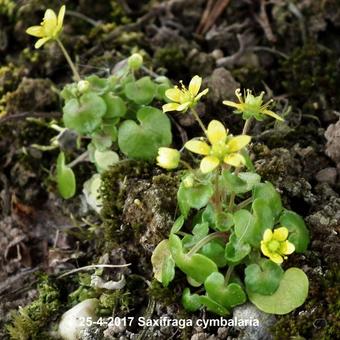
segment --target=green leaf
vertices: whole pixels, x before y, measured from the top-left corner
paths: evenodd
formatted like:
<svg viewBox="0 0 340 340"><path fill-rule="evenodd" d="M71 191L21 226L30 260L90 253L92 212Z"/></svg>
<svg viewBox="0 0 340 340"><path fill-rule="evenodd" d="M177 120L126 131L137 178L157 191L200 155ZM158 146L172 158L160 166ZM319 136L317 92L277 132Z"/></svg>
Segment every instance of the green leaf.
<svg viewBox="0 0 340 340"><path fill-rule="evenodd" d="M247 290L257 293L265 295L270 295L274 293L278 289L279 285L284 273L283 269L275 263L269 260L264 260L260 262L260 265L256 264L252 264L247 266L245 270L245 282Z"/></svg>
<svg viewBox="0 0 340 340"><path fill-rule="evenodd" d="M76 131L80 134L90 134L100 125L102 117L103 117L106 111L106 105L103 99L99 96L94 93L86 93L79 98L81 99L71 99L66 102L63 108L63 120L66 127L72 129Z"/></svg>
<svg viewBox="0 0 340 340"><path fill-rule="evenodd" d="M300 253L305 252L308 246L309 240L309 232L301 216L292 211L285 210L280 217L280 222L281 226L286 227L289 231L289 235L288 240L294 244L296 253Z"/></svg>
<svg viewBox="0 0 340 340"><path fill-rule="evenodd" d="M191 294L189 288L185 288L182 295L182 302L183 306L186 310L190 312L194 312L198 310L201 306L200 297L198 294Z"/></svg>
<svg viewBox="0 0 340 340"><path fill-rule="evenodd" d="M213 300L208 296L200 296L200 300L199 298L200 303L204 305L207 309L209 311L222 316L226 316L230 314L230 311L225 307Z"/></svg>
<svg viewBox="0 0 340 340"><path fill-rule="evenodd" d="M208 223L204 222L202 223L196 224L192 231L192 234L194 235L188 235L183 238L182 243L185 248L189 248L193 247L193 246L207 235L209 231L209 227Z"/></svg>
<svg viewBox="0 0 340 340"><path fill-rule="evenodd" d="M171 234L169 239L169 243L171 254L177 266L186 274L199 283L203 283L206 278L213 272L218 271L217 265L211 260L207 257L203 255L199 254L188 255L183 252L183 248L182 243L179 237L175 234Z"/></svg>
<svg viewBox="0 0 340 340"><path fill-rule="evenodd" d="M132 101L140 105L148 105L153 99L156 93L156 86L154 82L149 78L151 77L146 76L136 81L130 82L126 84L124 88L124 92L127 98L128 98Z"/></svg>
<svg viewBox="0 0 340 340"><path fill-rule="evenodd" d="M241 240L233 233L229 238L229 242L227 244L225 248L225 256L226 262L230 265L236 265L238 264L250 253L251 249L250 245L247 243L245 243Z"/></svg>
<svg viewBox="0 0 340 340"><path fill-rule="evenodd" d="M200 209L206 206L211 196L213 195L214 191L213 187L211 183L203 184L196 184L192 187L186 188L183 183L181 183L177 194L177 197L181 211L184 216L187 216L188 211L188 207L198 209ZM181 207L182 205L184 212Z"/></svg>
<svg viewBox="0 0 340 340"><path fill-rule="evenodd" d="M126 114L127 108L125 103L123 99L118 96L115 95L111 92L105 94L102 98L103 98L106 104L107 108L104 118L111 118L122 117Z"/></svg>
<svg viewBox="0 0 340 340"><path fill-rule="evenodd" d="M234 174L229 171L224 171L223 174L223 186L226 187L227 191L229 194L233 192L237 194L241 193L245 193L247 188L247 183L243 180L237 175Z"/></svg>
<svg viewBox="0 0 340 340"><path fill-rule="evenodd" d="M96 149L100 151L103 151L111 147L112 143L112 139L110 135L103 132L104 131L100 131L93 134L92 135L92 140L91 142L95 148Z"/></svg>
<svg viewBox="0 0 340 340"><path fill-rule="evenodd" d="M240 172L238 176L242 180L246 183L245 192L251 191L254 187L256 185L259 183L260 183L261 177L257 173L249 172Z"/></svg>
<svg viewBox="0 0 340 340"><path fill-rule="evenodd" d="M102 151L96 150L95 149L94 156L95 164L99 173L101 173L105 171L111 166L119 161L119 157L117 153L113 151L109 150Z"/></svg>
<svg viewBox="0 0 340 340"><path fill-rule="evenodd" d="M96 75L92 75L87 77L86 76L85 80L89 81L90 85L90 90L95 93L99 95L101 95L105 93L109 88L110 84L109 84L107 79L105 78L101 78Z"/></svg>
<svg viewBox="0 0 340 340"><path fill-rule="evenodd" d="M77 84L76 83L72 83L70 84L66 84L60 93L60 96L66 101L68 101L72 99L77 98L78 92L77 88Z"/></svg>
<svg viewBox="0 0 340 340"><path fill-rule="evenodd" d="M209 297L210 298L226 308L228 308L245 303L247 299L246 295L241 286L235 283L231 283L226 286L224 276L218 272L214 272L204 281L204 286Z"/></svg>
<svg viewBox="0 0 340 340"><path fill-rule="evenodd" d="M216 212L212 204L208 204L204 210L202 214L202 221L204 222L208 222L210 227L217 231L228 231L234 224L233 216L231 213L221 212Z"/></svg>
<svg viewBox="0 0 340 340"><path fill-rule="evenodd" d="M74 196L76 189L76 181L74 173L72 169L65 164L65 156L63 152L60 152L57 161L56 174L56 178L59 192L64 199L68 199Z"/></svg>
<svg viewBox="0 0 340 340"><path fill-rule="evenodd" d="M120 125L118 133L118 143L120 148L124 154L131 158L137 159L150 160L156 157L159 147L167 146L172 142L171 125L169 119L166 115L159 110L151 107L143 107L137 113L137 118L140 124L138 124L131 120L126 120Z"/></svg>
<svg viewBox="0 0 340 340"><path fill-rule="evenodd" d="M151 262L153 267L153 271L155 279L163 284L164 287L168 286L168 285L173 279L175 275L175 263L171 255L169 247L169 240L163 240L158 244L153 253L151 258Z"/></svg>
<svg viewBox="0 0 340 340"><path fill-rule="evenodd" d="M268 201L262 198L256 198L252 204L252 210L254 219L253 232L251 239L249 243L254 246L259 248L265 229L271 229L274 225L275 219L273 214L273 210L272 210Z"/></svg>
<svg viewBox="0 0 340 340"><path fill-rule="evenodd" d="M247 291L250 301L259 309L266 313L282 315L289 313L303 304L308 294L309 281L305 273L301 270L297 268L289 268L284 274L277 290L271 295L264 295Z"/></svg>
<svg viewBox="0 0 340 340"><path fill-rule="evenodd" d="M216 239L206 244L200 249L200 253L205 256L209 258L213 261L215 262L218 267L223 267L226 265L226 261L224 257L225 247L224 242Z"/></svg>
<svg viewBox="0 0 340 340"><path fill-rule="evenodd" d="M176 220L173 225L171 229L170 234L176 234L182 227L184 225L185 219L183 215L180 215Z"/></svg>
<svg viewBox="0 0 340 340"><path fill-rule="evenodd" d="M281 214L282 210L282 204L281 200L280 195L275 189L273 185L269 182L265 182L267 183L260 183L255 185L253 191L253 199L261 198L265 200L272 210L274 217L277 217Z"/></svg>
<svg viewBox="0 0 340 340"><path fill-rule="evenodd" d="M252 242L254 235L254 218L252 214L247 210L243 209L241 209L234 213L235 232L236 236L239 241L239 242L248 243L252 243Z"/></svg>

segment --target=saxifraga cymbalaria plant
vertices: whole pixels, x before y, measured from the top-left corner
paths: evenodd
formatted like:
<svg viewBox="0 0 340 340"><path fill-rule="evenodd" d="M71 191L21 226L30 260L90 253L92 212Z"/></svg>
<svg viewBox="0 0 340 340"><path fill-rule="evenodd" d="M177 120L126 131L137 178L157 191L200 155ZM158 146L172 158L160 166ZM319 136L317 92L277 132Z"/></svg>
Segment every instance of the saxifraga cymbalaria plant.
<svg viewBox="0 0 340 340"><path fill-rule="evenodd" d="M101 201L99 197L100 179L100 174L111 166L119 161L118 151L128 158L144 160L154 160L160 147L165 147L171 144L172 138L170 121L167 115L152 105L156 101L161 101L165 99L165 91L171 87L169 79L163 76L141 76L148 71L143 65L143 58L141 54L135 53L121 62L113 74L105 78L92 74L82 78L62 42L61 36L66 8L62 6L57 14L51 9L47 9L41 25L29 27L26 32L38 39L34 47L39 48L46 44L54 41L58 44L68 63L73 73L74 82L66 85L60 93L63 100L63 126L59 126L54 120L48 126L57 131L58 135L51 140L51 145L46 146L32 145L43 150L60 149L56 169L56 179L60 193L64 199L74 197L76 190L76 178L72 168L81 161L88 160L95 164L98 172L91 177L84 185L84 192L88 202L93 208L99 212L101 208ZM78 156L75 160L66 163L67 153L74 153L74 147L70 150L70 144L79 149L86 143L87 151Z"/></svg>
<svg viewBox="0 0 340 340"><path fill-rule="evenodd" d="M263 103L264 92L256 97L249 89L242 94L240 90L235 91L239 103L224 100L224 104L235 109L234 113L240 114L244 121L243 133L233 136L219 120L212 120L206 128L195 109L196 104L209 90L200 91L202 80L199 76L194 76L187 89L183 84L167 90L165 94L169 102L163 106L163 111L177 111L194 116L202 129L202 134L186 142L182 150L187 150L196 158L193 166L182 160L180 151L166 147L160 147L156 163L161 167L168 170L176 169L181 162L188 169L181 172L182 176L177 195L180 216L176 220L170 232L169 238L159 243L152 255L154 277L166 287L170 285L175 276L177 268L186 275L188 287L183 290L182 303L186 310L193 312L203 308L222 316L229 315L233 307L245 303L248 299L262 311L273 314L286 314L303 304L307 296L309 283L306 274L299 268L282 269L282 264L292 252L303 253L308 247L309 233L301 216L283 207L280 195L269 181L263 182L255 170L249 156L248 147L251 143L250 126L253 120L262 120L267 116L283 121L281 117L269 109L272 102Z"/></svg>

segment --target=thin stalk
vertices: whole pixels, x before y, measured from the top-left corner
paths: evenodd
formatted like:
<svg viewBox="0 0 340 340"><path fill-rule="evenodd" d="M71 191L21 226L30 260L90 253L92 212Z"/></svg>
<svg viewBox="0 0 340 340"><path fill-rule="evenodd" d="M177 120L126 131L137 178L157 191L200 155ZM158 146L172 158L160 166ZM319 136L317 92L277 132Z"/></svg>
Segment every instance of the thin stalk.
<svg viewBox="0 0 340 340"><path fill-rule="evenodd" d="M250 197L245 200L241 202L236 206L236 210L239 210L245 207L251 203L252 201L252 197Z"/></svg>
<svg viewBox="0 0 340 340"><path fill-rule="evenodd" d="M226 233L224 232L215 232L213 233L208 235L199 241L187 254L189 256L190 256L198 252L203 246L211 241L216 238L224 238L226 237Z"/></svg>
<svg viewBox="0 0 340 340"><path fill-rule="evenodd" d="M57 279L59 279L68 275L84 270L92 270L98 268L121 268L126 267L132 265L129 263L127 264L117 265L101 264L84 266L84 267L74 269L64 273L58 276Z"/></svg>
<svg viewBox="0 0 340 340"><path fill-rule="evenodd" d="M190 170L194 170L193 169L188 162L181 160L180 159L179 163L184 165L184 166Z"/></svg>
<svg viewBox="0 0 340 340"><path fill-rule="evenodd" d="M75 66L71 58L65 48L61 41L58 39L56 39L56 40L66 59L73 73L73 75L76 81L80 81L81 79L76 67Z"/></svg>
<svg viewBox="0 0 340 340"><path fill-rule="evenodd" d="M230 198L228 209L229 211L233 211L234 205L235 196L236 196L235 192L232 192Z"/></svg>
<svg viewBox="0 0 340 340"><path fill-rule="evenodd" d="M225 285L227 286L229 282L231 274L232 274L234 267L233 265L232 265L228 267L225 277Z"/></svg>
<svg viewBox="0 0 340 340"><path fill-rule="evenodd" d="M90 152L86 151L81 154L75 159L67 165L67 166L71 168L78 164L79 163L80 163L87 160L89 155L89 153Z"/></svg>
<svg viewBox="0 0 340 340"><path fill-rule="evenodd" d="M207 135L207 131L202 121L199 117L198 113L197 112L194 108L191 108L191 111L195 118L198 123L205 134L206 135Z"/></svg>
<svg viewBox="0 0 340 340"><path fill-rule="evenodd" d="M248 118L250 119L246 119L243 129L242 134L245 135L247 134L250 128L252 122L252 118Z"/></svg>

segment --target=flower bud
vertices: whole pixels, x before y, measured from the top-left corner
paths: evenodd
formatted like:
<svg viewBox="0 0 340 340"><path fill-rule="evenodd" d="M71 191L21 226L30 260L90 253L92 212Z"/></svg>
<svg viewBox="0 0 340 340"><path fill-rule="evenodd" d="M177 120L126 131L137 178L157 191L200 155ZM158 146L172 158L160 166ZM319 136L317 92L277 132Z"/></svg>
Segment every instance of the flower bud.
<svg viewBox="0 0 340 340"><path fill-rule="evenodd" d="M142 66L143 62L143 57L138 53L133 53L128 59L128 65L131 70L137 70Z"/></svg>
<svg viewBox="0 0 340 340"><path fill-rule="evenodd" d="M170 148L164 147L162 147L158 149L157 165L165 169L169 170L177 168L179 163L180 157L180 153L178 150Z"/></svg>
<svg viewBox="0 0 340 340"><path fill-rule="evenodd" d="M77 88L80 93L84 93L89 89L90 85L89 81L85 80L80 80L77 84Z"/></svg>
<svg viewBox="0 0 340 340"><path fill-rule="evenodd" d="M188 175L190 176L186 176L183 180L183 183L185 188L189 188L193 187L194 183L194 179L192 175Z"/></svg>

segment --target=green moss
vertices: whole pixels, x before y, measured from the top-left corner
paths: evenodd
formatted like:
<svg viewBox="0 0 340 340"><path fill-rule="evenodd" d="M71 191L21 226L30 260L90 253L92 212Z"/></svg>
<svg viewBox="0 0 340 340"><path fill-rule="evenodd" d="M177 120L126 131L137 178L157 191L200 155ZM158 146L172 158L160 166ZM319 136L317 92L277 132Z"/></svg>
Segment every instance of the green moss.
<svg viewBox="0 0 340 340"><path fill-rule="evenodd" d="M169 44L164 47L156 49L153 59L155 66L158 67L166 68L170 74L182 74L187 71L185 65L185 54L182 48L173 44Z"/></svg>
<svg viewBox="0 0 340 340"><path fill-rule="evenodd" d="M279 70L278 79L282 79L283 88L285 93L289 93L292 99L302 109L304 113L313 113L323 105L327 107L338 107L340 104L340 97L337 90L340 85L340 76L338 70L338 57L336 52L321 46L314 42L310 42L301 47L296 48L290 55L288 59L281 62L281 66Z"/></svg>
<svg viewBox="0 0 340 340"><path fill-rule="evenodd" d="M129 306L131 302L131 296L129 292L125 292L121 290L115 290L110 292L106 292L101 295L99 299L99 304L97 310L97 314L101 316L108 316L113 315L114 311L119 311L125 314L129 310Z"/></svg>
<svg viewBox="0 0 340 340"><path fill-rule="evenodd" d="M338 265L328 271L324 276L320 275L314 275L310 280L310 290L309 297L303 307L303 311L293 316L291 314L281 317L271 330L276 340L287 339L294 336L301 336L307 339L319 339L330 340L335 339L340 332L340 325L338 321L340 317L340 288L338 284L340 277L340 273Z"/></svg>
<svg viewBox="0 0 340 340"><path fill-rule="evenodd" d="M43 330L49 322L56 314L60 308L59 292L55 286L50 282L46 276L41 278L42 282L38 285L38 297L31 303L23 308L19 308L19 311L15 312L10 323L6 327L11 339L23 340L30 339L38 339L42 334Z"/></svg>
<svg viewBox="0 0 340 340"><path fill-rule="evenodd" d="M148 289L148 294L152 297L153 297L155 301L163 301L161 302L165 304L163 305L169 305L180 302L181 296L178 294L174 293L174 289L172 288L167 287L163 287L162 284L157 281L158 280L153 279Z"/></svg>
<svg viewBox="0 0 340 340"><path fill-rule="evenodd" d="M127 160L119 163L111 168L102 175L102 181L101 194L103 198L103 207L101 213L104 219L104 233L105 239L111 247L119 240L120 236L123 236L119 229L120 222L119 217L121 214L125 200L128 180L129 177L137 177L141 179L146 177L150 171L150 167L147 163L129 160Z"/></svg>

